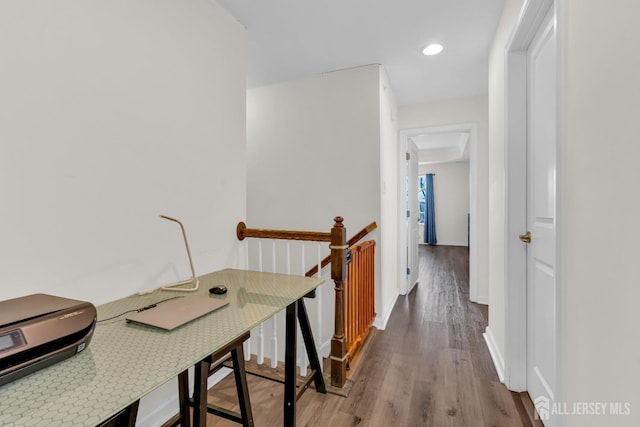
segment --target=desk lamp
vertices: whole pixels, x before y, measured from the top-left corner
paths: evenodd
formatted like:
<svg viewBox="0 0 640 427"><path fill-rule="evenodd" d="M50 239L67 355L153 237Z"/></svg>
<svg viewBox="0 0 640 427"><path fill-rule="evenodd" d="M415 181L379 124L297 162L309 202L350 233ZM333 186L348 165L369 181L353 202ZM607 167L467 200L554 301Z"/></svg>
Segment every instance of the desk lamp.
<svg viewBox="0 0 640 427"><path fill-rule="evenodd" d="M185 230L183 224L179 220L164 215L160 215L161 218L169 220L178 223L181 229L185 244L186 250L188 255L192 276L192 278L174 283L161 287L162 290L170 291L185 292L192 292L198 290L199 286L199 281L195 273L193 265L192 258ZM182 286L190 283L194 283L193 287L187 288L178 288L178 286Z"/></svg>

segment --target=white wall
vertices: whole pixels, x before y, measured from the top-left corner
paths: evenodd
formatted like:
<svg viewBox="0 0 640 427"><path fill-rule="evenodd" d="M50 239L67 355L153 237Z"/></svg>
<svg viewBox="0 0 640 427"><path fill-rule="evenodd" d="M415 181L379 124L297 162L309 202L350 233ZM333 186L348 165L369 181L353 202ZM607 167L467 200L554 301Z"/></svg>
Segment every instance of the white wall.
<svg viewBox="0 0 640 427"><path fill-rule="evenodd" d="M436 237L439 245L467 246L468 230L469 198L469 162L458 162L427 165L420 165L419 174L424 175L430 173L437 174L433 177L434 183L434 197L436 224ZM419 240L424 243L424 230L421 226Z"/></svg>
<svg viewBox="0 0 640 427"><path fill-rule="evenodd" d="M190 242L197 274L237 264L238 244L235 238L235 224L245 216L245 30L216 4L207 0L168 1L164 0L56 1L0 2L0 145L0 299L41 292L101 303L187 277L190 273L179 226L158 217L161 213L183 219ZM176 413L161 406L177 396L177 385L170 384L142 403L139 418L143 423L154 409L166 409L164 415Z"/></svg>
<svg viewBox="0 0 640 427"><path fill-rule="evenodd" d="M381 281L380 294L379 298L381 302L374 324L378 329L384 329L391 314L395 301L399 294L399 286L398 279L401 252L399 242L399 228L398 205L400 201L398 159L398 110L394 94L387 75L383 67L380 67L380 87L379 91L380 101L380 178L381 199L380 242L376 249L383 261L380 267Z"/></svg>
<svg viewBox="0 0 640 427"><path fill-rule="evenodd" d="M488 158L488 119L487 96L476 97L439 102L433 104L409 106L400 108L398 120L400 130L423 128L437 126L457 125L463 123L473 123L477 125L477 147L471 147L471 154L475 152L477 160L478 192L476 196L478 201L477 224L477 246L475 254L471 259L470 271L475 272L477 292L476 301L486 303L489 295L488 268L488 243L489 203L488 180L489 167Z"/></svg>
<svg viewBox="0 0 640 427"><path fill-rule="evenodd" d="M337 214L344 217L349 237L372 221L376 221L380 227L367 238L377 240L376 259L376 312L380 315L388 311L387 288L396 290L396 282L387 283L381 280L381 247L387 246L386 235L382 235L381 190L386 178L381 177L381 143L391 131L381 125L381 68L377 64L249 90L247 100L248 119L247 150L248 165L247 222L248 227L324 231L329 231ZM324 301L333 301L333 287L330 283L322 287L321 295ZM327 343L333 331L326 330L315 340ZM386 183L387 190L394 183ZM391 266L396 261L389 259Z"/></svg>
<svg viewBox="0 0 640 427"><path fill-rule="evenodd" d="M610 2L579 2L562 0L558 14L559 48L564 61L564 72L560 79L561 146L558 161L560 245L561 268L560 272L562 337L561 341L563 398L567 402L594 401L631 403L631 415L594 417L574 416L565 420L564 426L640 426L640 393L637 388L640 375L640 312L637 307L640 294L638 275L638 240L635 232L640 204L637 187L640 182L638 131L640 88L640 58L636 53L640 30L636 20L640 13L640 3L632 0L618 0Z"/></svg>

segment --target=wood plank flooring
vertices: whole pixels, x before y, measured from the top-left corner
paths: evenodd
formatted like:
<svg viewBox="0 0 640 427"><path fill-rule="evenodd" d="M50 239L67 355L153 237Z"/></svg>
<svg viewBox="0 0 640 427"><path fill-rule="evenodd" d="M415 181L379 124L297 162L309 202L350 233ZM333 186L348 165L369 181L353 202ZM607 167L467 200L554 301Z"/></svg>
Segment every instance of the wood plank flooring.
<svg viewBox="0 0 640 427"><path fill-rule="evenodd" d="M309 389L297 403L297 426L319 426L346 427L351 426L389 427L418 426L442 427L447 426L496 426L517 427L530 425L519 402L499 381L482 335L487 324L487 307L469 302L468 277L468 249L464 247L420 246L420 281L410 294L398 298L386 329L373 334L358 363L352 370L353 389L347 398L329 394L323 395ZM282 426L283 387L279 384L249 375L248 382L256 427ZM209 391L209 402L238 410L233 377L229 376ZM236 424L210 415L208 426L236 426Z"/></svg>

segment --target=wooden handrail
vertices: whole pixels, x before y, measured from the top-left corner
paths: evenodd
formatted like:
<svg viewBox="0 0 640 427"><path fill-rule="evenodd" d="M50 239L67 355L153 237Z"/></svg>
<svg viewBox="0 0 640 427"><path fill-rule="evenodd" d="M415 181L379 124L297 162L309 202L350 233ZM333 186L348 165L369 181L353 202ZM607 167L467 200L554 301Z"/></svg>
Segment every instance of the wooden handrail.
<svg viewBox="0 0 640 427"><path fill-rule="evenodd" d="M363 238L378 227L375 221L369 224L349 239L347 243L349 247L354 245ZM308 270L305 275L307 277L311 277L318 272L318 265L316 265ZM321 262L321 269L328 265L331 261L331 255L327 255Z"/></svg>
<svg viewBox="0 0 640 427"><path fill-rule="evenodd" d="M264 238L290 240L311 241L326 242L331 242L331 232L325 232L302 231L284 230L254 229L247 228L245 222L239 222L237 226L236 232L238 240L243 240L248 237L253 238Z"/></svg>

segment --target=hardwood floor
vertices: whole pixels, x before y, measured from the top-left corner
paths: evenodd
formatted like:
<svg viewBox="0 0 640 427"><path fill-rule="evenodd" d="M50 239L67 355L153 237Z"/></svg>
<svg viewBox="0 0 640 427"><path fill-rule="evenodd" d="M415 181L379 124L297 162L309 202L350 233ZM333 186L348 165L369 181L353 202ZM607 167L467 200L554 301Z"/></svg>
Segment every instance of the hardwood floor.
<svg viewBox="0 0 640 427"><path fill-rule="evenodd" d="M334 427L361 426L381 427L424 426L502 426L511 427L531 425L520 402L499 381L482 335L487 324L487 307L469 302L468 279L468 251L466 247L420 246L420 281L410 294L398 298L386 329L375 333L352 372L351 378L355 383L348 398L319 394L312 390L307 391L297 403L297 422L299 426L330 426ZM248 382L256 427L282 426L283 386L249 375ZM209 401L236 410L235 386L231 375L210 390ZM208 426L233 426L237 425L210 415Z"/></svg>

